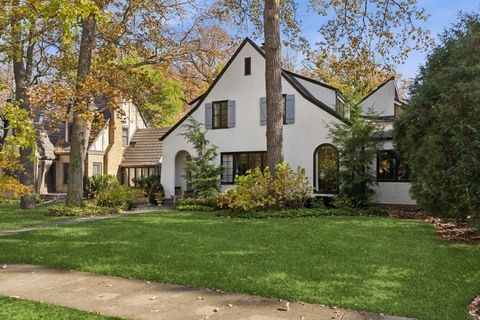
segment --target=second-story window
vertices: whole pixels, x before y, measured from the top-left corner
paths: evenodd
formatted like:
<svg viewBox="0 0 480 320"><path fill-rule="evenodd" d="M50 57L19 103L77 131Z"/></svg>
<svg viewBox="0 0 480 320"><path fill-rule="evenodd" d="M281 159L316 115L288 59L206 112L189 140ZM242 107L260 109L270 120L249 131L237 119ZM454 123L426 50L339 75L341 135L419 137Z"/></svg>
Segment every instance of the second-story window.
<svg viewBox="0 0 480 320"><path fill-rule="evenodd" d="M218 101L212 103L212 127L213 129L224 128L228 128L228 101Z"/></svg>
<svg viewBox="0 0 480 320"><path fill-rule="evenodd" d="M122 130L122 145L124 146L128 146L129 140L128 142L129 134L129 128L127 127L123 127Z"/></svg>

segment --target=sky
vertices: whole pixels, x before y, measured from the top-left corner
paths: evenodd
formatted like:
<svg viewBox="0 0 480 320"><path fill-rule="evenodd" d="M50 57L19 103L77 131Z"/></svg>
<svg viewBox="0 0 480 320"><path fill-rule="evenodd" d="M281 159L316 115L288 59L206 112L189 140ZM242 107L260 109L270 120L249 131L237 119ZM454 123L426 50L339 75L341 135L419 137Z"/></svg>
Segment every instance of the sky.
<svg viewBox="0 0 480 320"><path fill-rule="evenodd" d="M480 0L418 0L417 6L425 8L430 17L424 26L431 30L431 34L436 40L439 33L442 33L444 29L456 21L458 16L458 12L462 11L467 12L480 11ZM299 5L298 16L302 22L303 35L313 44L319 37L317 29L320 23L319 17L307 12L308 0L300 0ZM416 74L420 66L425 62L428 52L412 52L404 65L398 65L397 70L406 78L413 78Z"/></svg>

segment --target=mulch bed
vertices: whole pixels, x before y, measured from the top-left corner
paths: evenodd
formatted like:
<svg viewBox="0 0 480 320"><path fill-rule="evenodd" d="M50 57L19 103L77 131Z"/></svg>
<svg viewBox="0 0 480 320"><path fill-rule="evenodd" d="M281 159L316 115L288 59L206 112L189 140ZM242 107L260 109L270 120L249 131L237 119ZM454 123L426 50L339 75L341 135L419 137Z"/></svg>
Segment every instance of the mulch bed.
<svg viewBox="0 0 480 320"><path fill-rule="evenodd" d="M434 225L440 238L449 241L455 241L473 244L480 244L480 236L475 228L468 227L466 223L457 221L453 219L445 219L435 218L428 215L422 210L415 206L384 206L390 217L405 219L420 220Z"/></svg>
<svg viewBox="0 0 480 320"><path fill-rule="evenodd" d="M469 313L473 320L480 320L480 295L473 300L469 307Z"/></svg>

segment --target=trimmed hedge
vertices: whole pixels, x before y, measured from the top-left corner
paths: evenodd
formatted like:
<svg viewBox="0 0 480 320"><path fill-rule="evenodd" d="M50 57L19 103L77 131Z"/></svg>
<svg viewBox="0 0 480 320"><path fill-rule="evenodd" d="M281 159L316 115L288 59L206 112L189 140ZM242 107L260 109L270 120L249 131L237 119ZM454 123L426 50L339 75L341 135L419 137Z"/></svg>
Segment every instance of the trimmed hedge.
<svg viewBox="0 0 480 320"><path fill-rule="evenodd" d="M216 208L217 202L217 198L215 197L209 197L205 198L187 198L179 199L177 209L181 206L186 206L184 207L193 206L201 206L213 208Z"/></svg>
<svg viewBox="0 0 480 320"><path fill-rule="evenodd" d="M179 211L185 211L204 212L211 212L215 210L215 208L209 206L194 204L190 205L179 205L175 208Z"/></svg>
<svg viewBox="0 0 480 320"><path fill-rule="evenodd" d="M273 210L269 211L249 211L245 212L225 211L215 211L215 215L219 216L235 218L261 219L270 218L290 218L313 217L340 216L348 216L352 217L357 216L388 216L388 213L383 209L376 207L372 207L367 209L352 209L348 208L342 209L330 208L302 209L290 209L278 211Z"/></svg>
<svg viewBox="0 0 480 320"><path fill-rule="evenodd" d="M115 214L119 212L119 208L105 207L101 207L92 205L88 205L84 207L68 207L62 204L60 205L55 205L48 207L47 216L72 216L77 217L106 215Z"/></svg>
<svg viewBox="0 0 480 320"><path fill-rule="evenodd" d="M1 199L0 197L0 204L15 204L20 203L20 200L14 199Z"/></svg>

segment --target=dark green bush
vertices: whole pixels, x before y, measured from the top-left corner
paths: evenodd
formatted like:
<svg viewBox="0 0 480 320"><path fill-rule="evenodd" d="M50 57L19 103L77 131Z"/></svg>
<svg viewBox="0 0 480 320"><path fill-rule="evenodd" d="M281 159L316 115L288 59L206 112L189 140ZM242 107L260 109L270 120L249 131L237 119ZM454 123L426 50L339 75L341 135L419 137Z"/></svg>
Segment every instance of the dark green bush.
<svg viewBox="0 0 480 320"><path fill-rule="evenodd" d="M114 214L119 212L118 208L102 207L97 206L93 205L88 205L84 207L68 207L62 204L60 205L54 205L49 207L46 216L72 216L76 217L89 216L94 216Z"/></svg>
<svg viewBox="0 0 480 320"><path fill-rule="evenodd" d="M123 210L129 210L136 206L138 197L141 196L142 190L133 188L126 185L121 185L117 187L108 187L104 189L99 192L95 199L96 205L101 207L120 208Z"/></svg>
<svg viewBox="0 0 480 320"><path fill-rule="evenodd" d="M134 183L144 190L145 196L147 196L149 201L152 205L158 205L157 197L163 197L164 191L163 187L160 182L160 175L150 175L150 176L131 179Z"/></svg>
<svg viewBox="0 0 480 320"><path fill-rule="evenodd" d="M84 196L88 199L93 199L103 190L110 187L111 188L118 187L119 183L118 178L113 175L100 175L96 176L87 177L85 180Z"/></svg>

